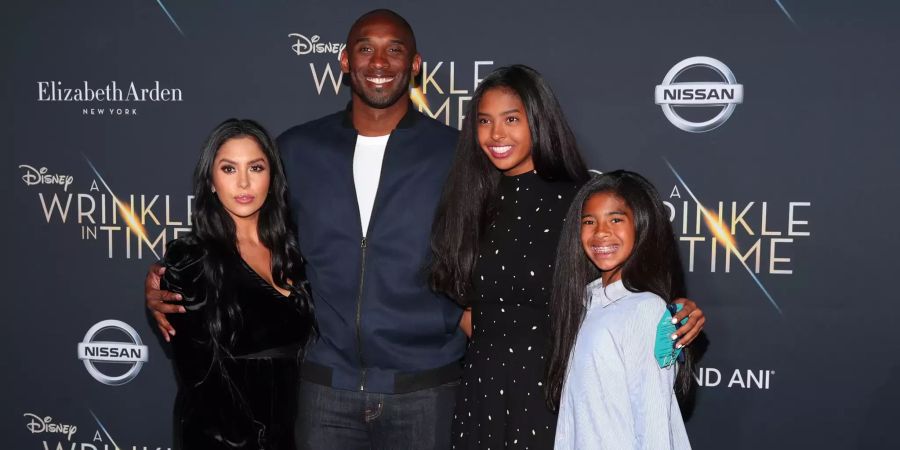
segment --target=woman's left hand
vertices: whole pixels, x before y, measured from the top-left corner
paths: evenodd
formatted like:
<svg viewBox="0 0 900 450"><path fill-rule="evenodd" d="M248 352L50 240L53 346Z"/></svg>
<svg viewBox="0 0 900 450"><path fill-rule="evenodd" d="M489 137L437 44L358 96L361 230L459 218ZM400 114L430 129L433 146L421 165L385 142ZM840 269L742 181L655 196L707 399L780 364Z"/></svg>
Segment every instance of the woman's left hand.
<svg viewBox="0 0 900 450"><path fill-rule="evenodd" d="M678 298L675 302L683 305L683 309L676 314L673 318L673 323L677 324L686 317L689 318L687 322L676 330L677 339L676 348L680 348L688 345L693 342L702 330L706 320L703 311L691 300L684 298Z"/></svg>

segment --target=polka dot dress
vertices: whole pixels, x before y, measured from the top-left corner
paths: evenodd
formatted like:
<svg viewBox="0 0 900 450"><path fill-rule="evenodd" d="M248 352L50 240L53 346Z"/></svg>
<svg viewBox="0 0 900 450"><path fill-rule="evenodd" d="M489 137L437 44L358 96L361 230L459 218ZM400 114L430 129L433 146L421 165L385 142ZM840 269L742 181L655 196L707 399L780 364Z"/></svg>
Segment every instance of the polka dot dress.
<svg viewBox="0 0 900 450"><path fill-rule="evenodd" d="M453 432L453 449L553 449L556 417L545 404L543 380L549 333L548 307L556 248L566 211L578 187L572 182L547 182L532 172L522 175L503 178L500 184L499 212L482 239L470 297L473 310L473 336L466 353L460 394L454 415Z"/></svg>

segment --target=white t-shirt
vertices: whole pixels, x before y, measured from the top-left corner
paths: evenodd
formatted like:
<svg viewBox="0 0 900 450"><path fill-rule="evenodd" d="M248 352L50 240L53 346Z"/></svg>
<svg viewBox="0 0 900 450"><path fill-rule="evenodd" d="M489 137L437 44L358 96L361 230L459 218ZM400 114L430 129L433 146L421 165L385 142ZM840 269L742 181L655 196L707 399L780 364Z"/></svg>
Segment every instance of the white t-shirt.
<svg viewBox="0 0 900 450"><path fill-rule="evenodd" d="M371 137L358 135L354 152L353 167L354 180L360 215L363 235L365 238L373 209L381 172L382 163L387 143L390 135Z"/></svg>

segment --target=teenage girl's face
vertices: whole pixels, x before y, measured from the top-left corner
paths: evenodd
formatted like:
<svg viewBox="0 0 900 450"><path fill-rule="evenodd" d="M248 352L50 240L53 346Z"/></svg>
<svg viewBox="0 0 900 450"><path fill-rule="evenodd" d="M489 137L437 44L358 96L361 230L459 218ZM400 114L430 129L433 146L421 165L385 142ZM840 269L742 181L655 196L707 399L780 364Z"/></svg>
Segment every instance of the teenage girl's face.
<svg viewBox="0 0 900 450"><path fill-rule="evenodd" d="M218 150L213 164L212 181L215 192L224 208L235 221L246 219L256 219L266 199L270 183L270 167L269 162L258 142L253 138L245 136L228 139Z"/></svg>
<svg viewBox="0 0 900 450"><path fill-rule="evenodd" d="M519 175L534 170L534 165L532 159L532 144L531 135L524 105L518 95L512 90L505 88L493 88L486 91L479 102L477 110L477 138L480 146L492 163L507 176Z"/></svg>
<svg viewBox="0 0 900 450"><path fill-rule="evenodd" d="M632 253L635 237L635 231L632 210L622 198L612 193L602 192L591 195L584 203L582 208L581 227L581 239L584 251L593 264L601 270L604 285L620 280L621 276L620 268Z"/></svg>

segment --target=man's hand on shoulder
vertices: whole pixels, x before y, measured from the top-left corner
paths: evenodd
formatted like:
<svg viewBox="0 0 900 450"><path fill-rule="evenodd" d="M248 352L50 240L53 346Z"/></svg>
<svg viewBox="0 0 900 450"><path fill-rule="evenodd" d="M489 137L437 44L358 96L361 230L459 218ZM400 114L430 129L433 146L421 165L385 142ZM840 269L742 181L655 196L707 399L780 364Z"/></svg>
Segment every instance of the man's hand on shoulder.
<svg viewBox="0 0 900 450"><path fill-rule="evenodd" d="M153 317L166 342L170 342L171 337L175 335L175 330L166 318L165 314L178 313L184 313L186 309L182 306L168 303L182 300L181 295L170 291L161 290L160 285L161 278L165 272L165 267L155 262L149 269L145 281L145 305L150 310Z"/></svg>

